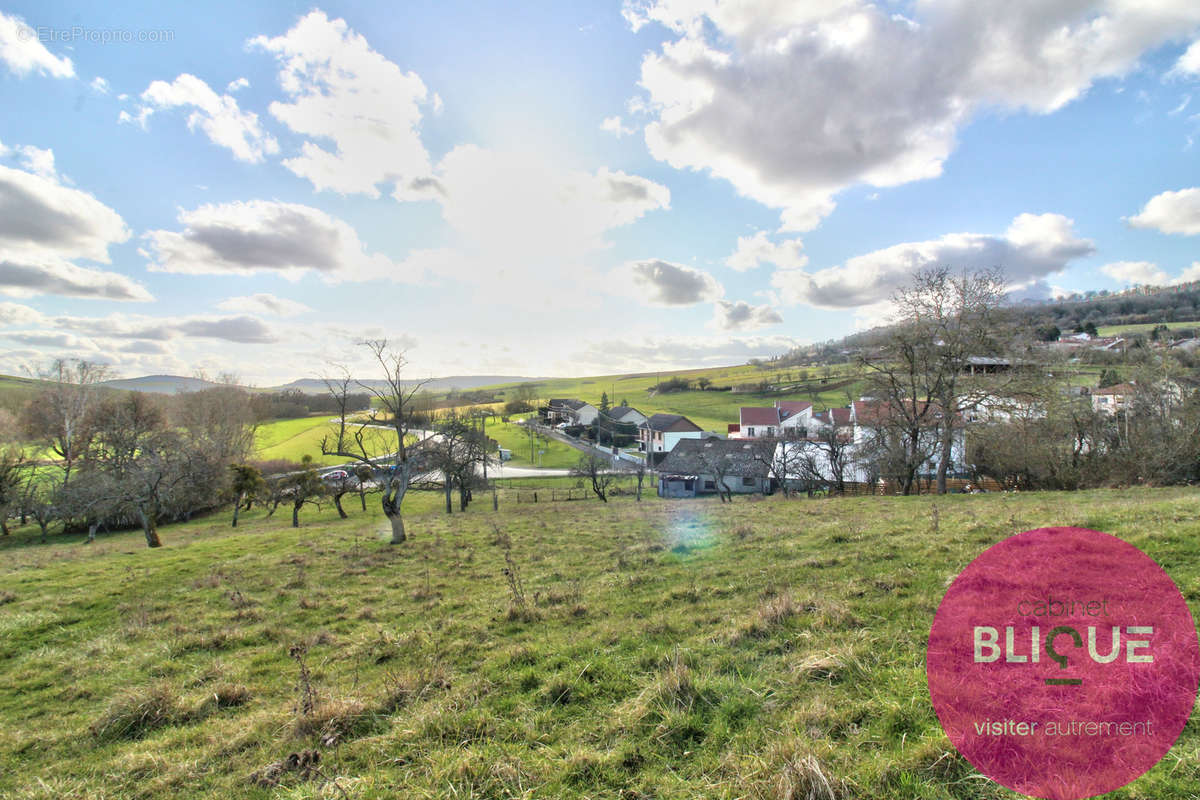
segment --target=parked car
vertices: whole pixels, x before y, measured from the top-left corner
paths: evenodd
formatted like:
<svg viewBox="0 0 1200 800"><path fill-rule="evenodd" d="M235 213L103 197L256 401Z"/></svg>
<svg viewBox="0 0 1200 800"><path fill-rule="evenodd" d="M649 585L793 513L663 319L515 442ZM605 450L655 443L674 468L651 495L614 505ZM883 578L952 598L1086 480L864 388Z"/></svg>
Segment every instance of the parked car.
<svg viewBox="0 0 1200 800"><path fill-rule="evenodd" d="M340 469L339 469L324 473L321 477L322 480L328 483L337 483L345 481L349 479L349 474L346 470Z"/></svg>

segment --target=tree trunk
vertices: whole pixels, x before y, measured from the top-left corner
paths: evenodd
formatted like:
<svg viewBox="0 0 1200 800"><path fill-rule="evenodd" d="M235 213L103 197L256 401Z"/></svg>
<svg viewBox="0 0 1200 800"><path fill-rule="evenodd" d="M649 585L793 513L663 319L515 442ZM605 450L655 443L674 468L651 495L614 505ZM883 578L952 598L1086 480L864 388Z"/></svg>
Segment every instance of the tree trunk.
<svg viewBox="0 0 1200 800"><path fill-rule="evenodd" d="M398 509L394 513L388 514L385 512L389 520L391 527L391 538L389 543L394 544L402 543L406 541L406 535L402 517Z"/></svg>
<svg viewBox="0 0 1200 800"><path fill-rule="evenodd" d="M448 474L444 474L444 488L445 508L446 514L452 514L453 503L452 502L452 482L450 477Z"/></svg>
<svg viewBox="0 0 1200 800"><path fill-rule="evenodd" d="M238 524L239 513L241 509L243 499L240 495L235 502L235 506L234 508L231 527L236 528Z"/></svg>
<svg viewBox="0 0 1200 800"><path fill-rule="evenodd" d="M361 503L362 511L365 512L367 511L367 507L365 497L365 489L360 481L358 493L359 493Z"/></svg>
<svg viewBox="0 0 1200 800"><path fill-rule="evenodd" d="M94 521L88 524L88 536L87 541L89 544L95 541L96 535L99 525L99 521Z"/></svg>
<svg viewBox="0 0 1200 800"><path fill-rule="evenodd" d="M947 473L952 454L953 442L953 427L950 420L945 420L943 426L943 430L941 438L941 455L937 470L937 494L947 494Z"/></svg>
<svg viewBox="0 0 1200 800"><path fill-rule="evenodd" d="M156 522L154 515L143 510L139 509L139 515L143 528L148 547L152 548L161 547L162 543L157 531Z"/></svg>
<svg viewBox="0 0 1200 800"><path fill-rule="evenodd" d="M6 518L0 518L0 532L5 536L9 536L10 534Z"/></svg>
<svg viewBox="0 0 1200 800"><path fill-rule="evenodd" d="M293 528L299 528L299 511L302 504L301 502L293 502L292 525Z"/></svg>
<svg viewBox="0 0 1200 800"><path fill-rule="evenodd" d="M341 501L342 495L340 494L335 494L333 498L337 510L341 519L345 519L348 518L348 514L343 509Z"/></svg>

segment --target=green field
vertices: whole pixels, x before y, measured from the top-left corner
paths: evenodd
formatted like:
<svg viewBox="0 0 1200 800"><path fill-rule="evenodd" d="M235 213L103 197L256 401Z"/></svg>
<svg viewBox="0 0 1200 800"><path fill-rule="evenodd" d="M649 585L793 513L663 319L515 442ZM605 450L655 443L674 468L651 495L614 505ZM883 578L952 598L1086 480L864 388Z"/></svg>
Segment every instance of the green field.
<svg viewBox="0 0 1200 800"><path fill-rule="evenodd" d="M547 442L535 439L533 456L536 462L531 462L530 442L527 429L514 423L497 422L488 422L487 435L491 438L496 439L500 447L512 450L512 460L506 463L521 467L538 466L545 468L571 468L577 464L581 455L580 451L559 441L552 439ZM546 450L538 457L537 450Z"/></svg>
<svg viewBox="0 0 1200 800"><path fill-rule="evenodd" d="M1116 534L1146 551L1172 574L1196 614L1200 607L1200 499L1193 488L1086 492L829 499L743 498L725 506L713 500L503 503L498 514L482 498L467 514L440 515L438 494L417 492L406 504L411 542L392 547L377 541L383 518L348 502L351 519L306 511L297 531L283 511L268 521L257 508L233 531L225 515L162 528L163 549L147 550L139 532L109 534L90 547L67 535L40 546L26 529L0 542L0 796L8 798L661 798L806 798L823 775L837 798L1016 798L983 778L952 749L930 707L922 658L932 616L949 580L983 549L1015 532L1046 524L1087 526ZM1166 759L1113 798L1194 798L1200 782L1200 718L1194 717ZM291 768L288 754L319 751L319 763Z"/></svg>
<svg viewBox="0 0 1200 800"><path fill-rule="evenodd" d="M1102 326L1097 329L1099 334L1106 337L1136 333L1148 334L1156 327L1165 324L1170 331L1175 332L1187 329L1195 330L1200 328L1200 322L1175 322L1173 323L1148 323Z"/></svg>
<svg viewBox="0 0 1200 800"><path fill-rule="evenodd" d="M330 422L329 414L319 416L282 420L275 420L259 425L255 432L256 458L262 460L284 459L298 462L306 455L311 455L317 465L335 465L347 462L345 457L321 454L321 443L324 436L336 436L336 426ZM382 452L388 452L388 447L384 447L381 440L380 448Z"/></svg>
<svg viewBox="0 0 1200 800"><path fill-rule="evenodd" d="M845 405L861 393L859 383L832 390L823 387L855 375L851 365L836 365L830 368L828 382L824 384L825 372L821 367L762 368L745 365L736 366L671 372L544 380L534 384L538 399L543 404L551 398L577 398L599 406L602 393L608 393L610 404L616 405L624 400L648 416L655 413L681 413L705 429L725 433L727 424L738 422L738 410L740 406L771 405L777 400L811 401L818 410ZM673 377L682 377L690 380L705 377L717 388L757 383L764 380L793 384L802 382L810 390L779 393L686 390L678 392L655 393L655 387ZM516 384L497 386L497 393L507 398L515 396ZM807 380L800 379L806 372Z"/></svg>

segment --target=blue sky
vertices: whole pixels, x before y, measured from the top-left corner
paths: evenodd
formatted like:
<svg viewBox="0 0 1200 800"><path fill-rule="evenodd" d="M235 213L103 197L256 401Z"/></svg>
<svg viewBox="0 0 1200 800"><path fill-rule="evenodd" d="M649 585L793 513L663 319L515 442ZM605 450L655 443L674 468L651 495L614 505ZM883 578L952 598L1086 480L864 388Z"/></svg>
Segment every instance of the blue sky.
<svg viewBox="0 0 1200 800"><path fill-rule="evenodd" d="M106 362L121 374L227 372L260 386L323 373L335 362L363 370L358 339L385 337L406 346L412 374L591 374L737 363L886 320L890 293L916 268L1001 266L1022 298L1199 279L1200 5L1182 0L1152 4L926 0L920 2L645 0L605 3L208 4L9 2L0 3L0 371L20 372L64 355Z"/></svg>

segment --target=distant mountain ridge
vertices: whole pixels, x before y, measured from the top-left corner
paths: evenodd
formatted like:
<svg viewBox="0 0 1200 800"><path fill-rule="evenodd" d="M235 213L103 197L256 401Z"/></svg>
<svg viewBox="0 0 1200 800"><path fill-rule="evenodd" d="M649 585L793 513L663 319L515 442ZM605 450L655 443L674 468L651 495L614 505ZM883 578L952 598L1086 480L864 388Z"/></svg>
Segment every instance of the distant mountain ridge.
<svg viewBox="0 0 1200 800"><path fill-rule="evenodd" d="M150 375L140 377L105 381L101 385L113 389L165 394L174 394L211 388L221 385L215 382L199 378L168 375ZM430 379L425 382L424 388L433 391L445 391L450 389L467 390L489 385L544 380L540 378L494 375L454 376ZM295 390L307 394L323 394L329 391L321 379L298 379L286 384L262 389L262 391L276 391ZM383 381L368 380L363 382L373 388L380 388L384 385ZM409 386L419 383L419 378L405 382ZM361 391L357 385L351 390Z"/></svg>

